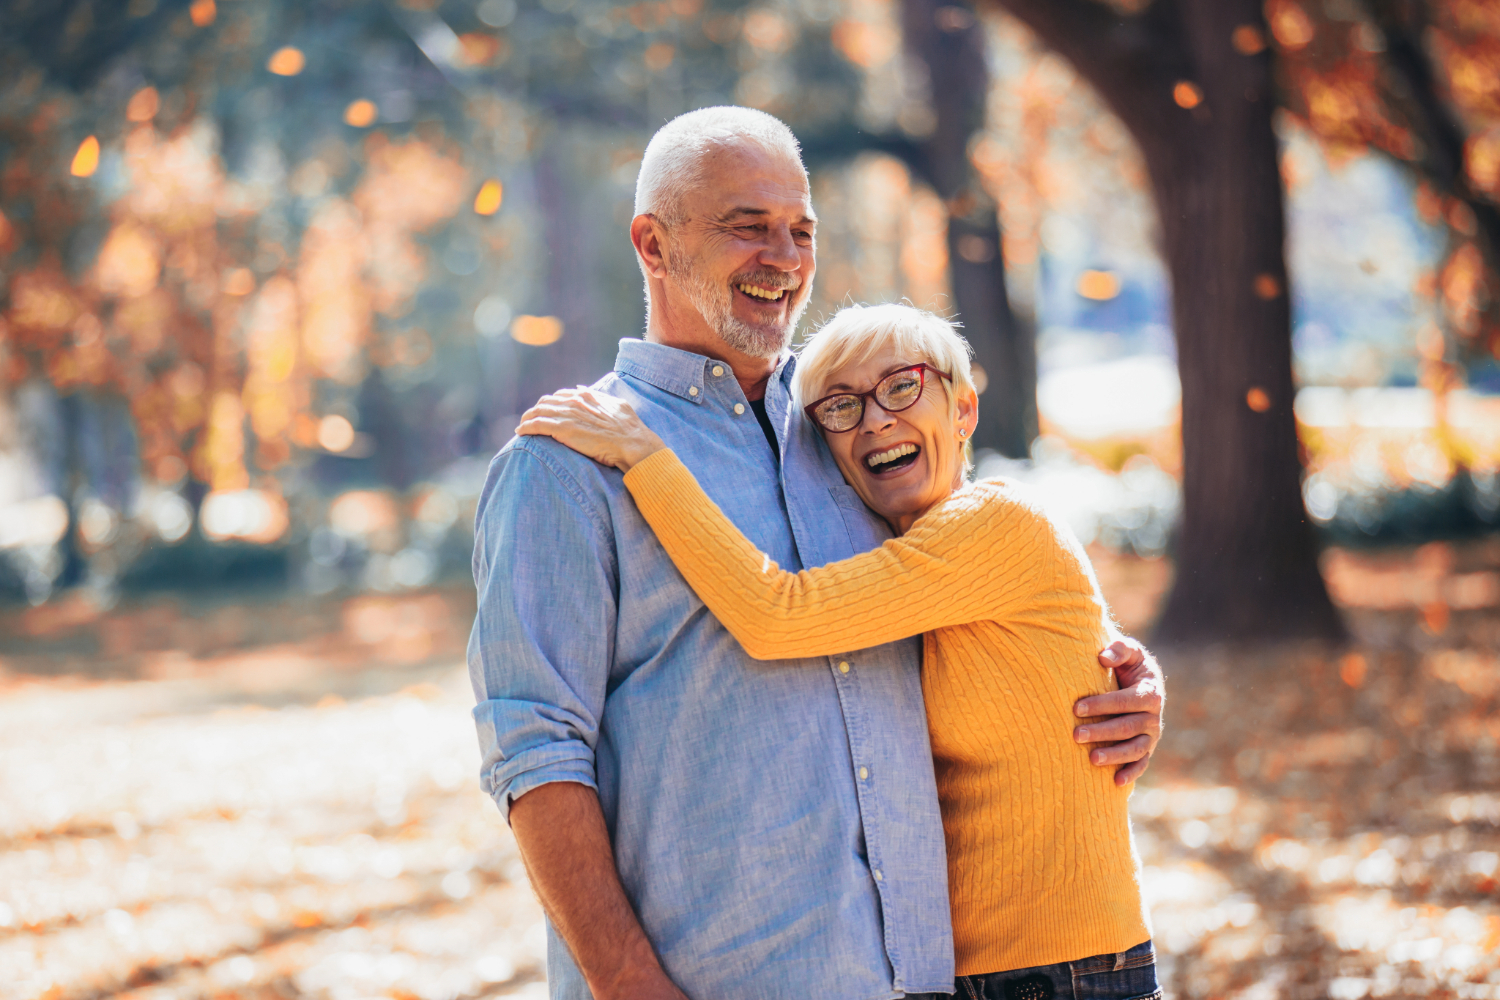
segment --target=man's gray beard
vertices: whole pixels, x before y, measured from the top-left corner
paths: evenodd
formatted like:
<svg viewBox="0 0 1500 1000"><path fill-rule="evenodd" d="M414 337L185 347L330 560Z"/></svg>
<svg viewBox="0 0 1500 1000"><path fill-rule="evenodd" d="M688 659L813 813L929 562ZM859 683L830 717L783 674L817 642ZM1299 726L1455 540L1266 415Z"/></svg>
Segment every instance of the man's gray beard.
<svg viewBox="0 0 1500 1000"><path fill-rule="evenodd" d="M734 315L732 309L732 291L725 285L716 284L689 261L683 261L670 252L667 256L668 274L681 286L704 319L729 347L748 356L767 359L778 358L788 347L797 325L807 306L811 294L804 293L803 301L789 314L787 322L780 327L766 328L748 324Z"/></svg>

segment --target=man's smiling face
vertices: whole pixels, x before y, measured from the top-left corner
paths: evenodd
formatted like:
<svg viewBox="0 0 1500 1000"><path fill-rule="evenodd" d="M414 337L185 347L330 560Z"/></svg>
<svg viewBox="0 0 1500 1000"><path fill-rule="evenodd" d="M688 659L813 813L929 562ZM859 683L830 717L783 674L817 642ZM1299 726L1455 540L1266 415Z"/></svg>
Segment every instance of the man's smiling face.
<svg viewBox="0 0 1500 1000"><path fill-rule="evenodd" d="M693 183L681 200L682 220L672 227L666 248L666 265L673 290L686 298L707 323L733 349L754 357L773 358L785 350L809 300L815 268L815 222L806 177L799 162L749 142L715 151L705 158Z"/></svg>

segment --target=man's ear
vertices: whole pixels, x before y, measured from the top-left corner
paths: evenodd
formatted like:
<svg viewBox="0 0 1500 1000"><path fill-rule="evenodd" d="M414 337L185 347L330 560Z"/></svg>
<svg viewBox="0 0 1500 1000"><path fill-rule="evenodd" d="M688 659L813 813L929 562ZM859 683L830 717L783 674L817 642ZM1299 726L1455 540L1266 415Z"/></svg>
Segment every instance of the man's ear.
<svg viewBox="0 0 1500 1000"><path fill-rule="evenodd" d="M664 229L653 215L648 213L634 216L630 230L632 242L648 275L660 279L666 277L665 244L666 235Z"/></svg>

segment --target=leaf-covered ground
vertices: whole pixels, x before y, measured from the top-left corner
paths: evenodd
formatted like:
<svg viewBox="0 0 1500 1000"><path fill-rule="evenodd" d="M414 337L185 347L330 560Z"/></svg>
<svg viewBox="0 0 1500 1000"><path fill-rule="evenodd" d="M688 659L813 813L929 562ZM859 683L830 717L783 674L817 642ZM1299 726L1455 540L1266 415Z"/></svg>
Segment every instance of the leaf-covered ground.
<svg viewBox="0 0 1500 1000"><path fill-rule="evenodd" d="M76 601L0 616L0 998L421 1000L545 995L541 917L504 824L474 783L477 759L461 651L473 597L460 587L401 597L294 600L265 595L228 603L149 601L103 613ZM1337 554L1327 566L1359 638L1353 650L1164 650L1170 677L1169 734L1135 800L1137 832L1167 988L1178 997L1500 997L1500 716L1500 608L1495 608L1500 545L1362 557ZM1102 579L1127 623L1145 618L1167 579L1164 564L1099 556Z"/></svg>

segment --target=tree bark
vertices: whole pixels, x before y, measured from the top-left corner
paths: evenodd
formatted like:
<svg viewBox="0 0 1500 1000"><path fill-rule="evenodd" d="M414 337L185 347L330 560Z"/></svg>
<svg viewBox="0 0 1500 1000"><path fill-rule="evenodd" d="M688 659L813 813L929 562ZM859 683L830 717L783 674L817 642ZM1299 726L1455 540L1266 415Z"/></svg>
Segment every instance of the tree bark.
<svg viewBox="0 0 1500 1000"><path fill-rule="evenodd" d="M978 182L969 159L969 142L984 128L989 79L983 26L967 5L944 0L904 0L902 12L905 50L926 73L935 122L931 134L918 144L915 158L917 171L947 204L949 217L947 240L955 312L987 381L974 438L976 446L992 448L1010 457L1025 457L1038 432L1034 332L1015 318L1008 296L997 207Z"/></svg>
<svg viewBox="0 0 1500 1000"><path fill-rule="evenodd" d="M1230 45L1233 30L1244 23L1264 27L1257 0L1158 0L1137 17L1120 17L1092 0L1003 0L1003 4L1075 65L1123 120L1142 150L1150 174L1173 291L1173 319L1182 387L1183 517L1175 549L1177 575L1155 635L1165 641L1257 641L1293 637L1343 638L1344 631L1318 570L1316 543L1302 504L1293 401L1289 302L1284 255L1284 216L1277 144L1271 125L1270 57L1241 55Z"/></svg>

